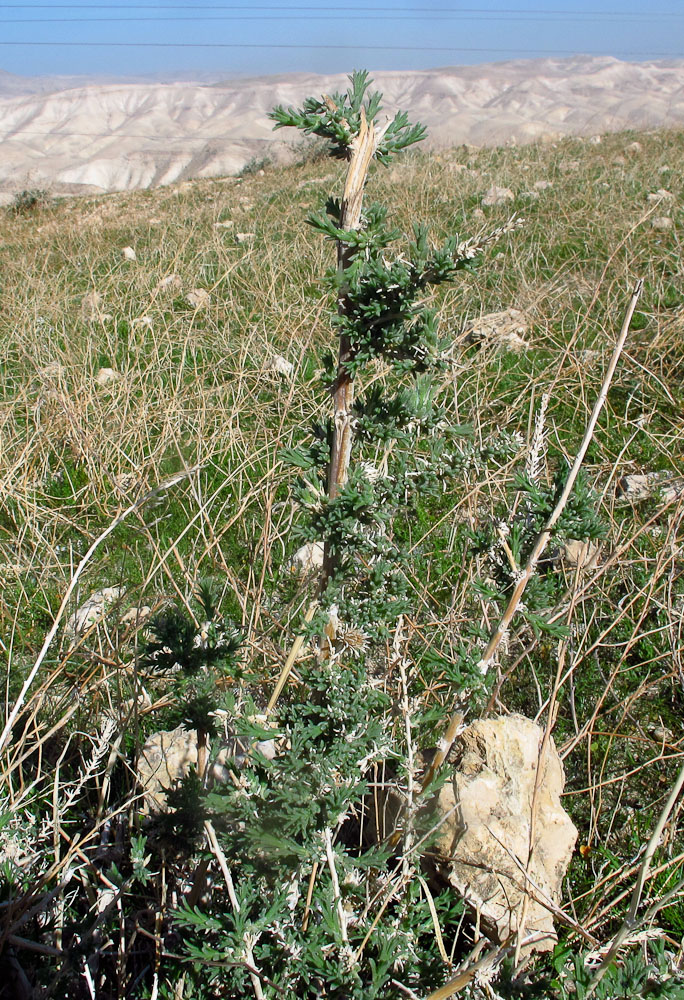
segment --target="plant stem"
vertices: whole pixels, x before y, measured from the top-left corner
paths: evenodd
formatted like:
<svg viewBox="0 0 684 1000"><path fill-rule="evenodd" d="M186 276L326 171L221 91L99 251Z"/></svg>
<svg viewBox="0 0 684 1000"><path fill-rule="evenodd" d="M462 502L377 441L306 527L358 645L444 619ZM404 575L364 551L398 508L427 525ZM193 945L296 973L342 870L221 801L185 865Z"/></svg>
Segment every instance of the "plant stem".
<svg viewBox="0 0 684 1000"><path fill-rule="evenodd" d="M334 426L327 482L327 491L330 499L334 499L340 488L347 480L353 437L353 421L352 410L354 395L354 383L347 366L352 357L352 345L348 335L342 335L340 339L337 372L332 388ZM362 106L360 128L350 147L350 157L341 210L340 228L348 230L358 229L360 224L364 189L371 161L387 126L376 129L373 120L369 124ZM339 272L343 272L350 266L353 250L339 240L337 246L337 264ZM326 543L321 581L322 592L335 568L336 561ZM338 299L338 311L342 316L349 310L348 297L343 292Z"/></svg>

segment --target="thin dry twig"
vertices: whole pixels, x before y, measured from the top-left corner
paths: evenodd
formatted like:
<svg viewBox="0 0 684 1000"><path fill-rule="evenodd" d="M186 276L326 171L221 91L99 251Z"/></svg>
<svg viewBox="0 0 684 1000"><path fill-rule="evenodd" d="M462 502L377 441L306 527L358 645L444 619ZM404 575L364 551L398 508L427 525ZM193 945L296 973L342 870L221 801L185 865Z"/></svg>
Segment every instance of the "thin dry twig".
<svg viewBox="0 0 684 1000"><path fill-rule="evenodd" d="M486 672L516 612L528 583L536 571L537 564L547 545L554 527L566 506L593 436L598 419L606 400L615 371L627 338L632 317L643 288L643 280L639 279L635 286L627 308L620 333L575 460L570 470L562 493L537 540L517 583L504 613L492 635L480 661L481 672ZM439 742L437 751L424 777L422 785L423 792L431 784L436 774L449 753L462 721L462 714L458 710L451 717L444 736Z"/></svg>

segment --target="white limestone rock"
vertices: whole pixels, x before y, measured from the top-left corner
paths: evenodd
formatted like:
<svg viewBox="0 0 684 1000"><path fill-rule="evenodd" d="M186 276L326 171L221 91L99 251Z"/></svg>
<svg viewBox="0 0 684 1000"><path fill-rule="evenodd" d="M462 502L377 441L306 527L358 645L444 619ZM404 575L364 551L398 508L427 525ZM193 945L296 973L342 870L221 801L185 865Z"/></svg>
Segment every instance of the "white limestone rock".
<svg viewBox="0 0 684 1000"><path fill-rule="evenodd" d="M324 548L323 543L317 541L313 542L308 542L301 546L294 554L291 561L291 570L295 575L304 576L314 573L321 569L323 565L324 553Z"/></svg>
<svg viewBox="0 0 684 1000"><path fill-rule="evenodd" d="M121 373L110 367L101 367L98 371L95 377L95 382L101 386L105 386L111 383L119 381L122 377Z"/></svg>
<svg viewBox="0 0 684 1000"><path fill-rule="evenodd" d="M511 189L504 187L500 187L493 185L485 194L482 199L482 204L486 206L498 206L514 200L515 196Z"/></svg>
<svg viewBox="0 0 684 1000"><path fill-rule="evenodd" d="M598 563L600 555L600 545L596 542L590 540L584 541L571 539L567 541L563 547L562 556L564 562L568 568L582 572L588 571L594 568Z"/></svg>
<svg viewBox="0 0 684 1000"><path fill-rule="evenodd" d="M515 309L511 309L487 314L467 324L464 330L465 339L471 343L479 343L485 346L493 346L506 350L517 352L527 349L529 345L523 336L529 332L530 322L522 311Z"/></svg>
<svg viewBox="0 0 684 1000"><path fill-rule="evenodd" d="M190 306L195 309L202 309L209 306L211 299L210 295L204 288L195 288L188 293L187 297L187 301Z"/></svg>
<svg viewBox="0 0 684 1000"><path fill-rule="evenodd" d="M182 279L178 274L173 273L161 278L156 287L157 291L179 291L182 287Z"/></svg>
<svg viewBox="0 0 684 1000"><path fill-rule="evenodd" d="M89 597L66 622L64 630L64 638L71 643L92 626L98 624L105 616L110 606L121 598L124 592L124 588L117 586L104 588L93 593Z"/></svg>
<svg viewBox="0 0 684 1000"><path fill-rule="evenodd" d="M649 193L646 200L650 203L656 203L662 201L674 201L674 195L670 191L661 188L654 192Z"/></svg>
<svg viewBox="0 0 684 1000"><path fill-rule="evenodd" d="M495 942L502 942L519 929L526 882L520 867L529 863L531 829L534 833L529 875L537 888L528 902L524 933L537 939L524 950L549 951L557 941L552 914L540 899L559 903L562 881L573 853L578 832L561 803L565 773L552 739L547 746L539 779L538 771L543 731L536 723L519 715L478 720L466 729L455 743L456 760L451 777L437 796L435 821L443 819L434 846L437 878L453 886L480 917L481 930Z"/></svg>
<svg viewBox="0 0 684 1000"><path fill-rule="evenodd" d="M277 355L272 358L269 368L269 370L287 378L292 378L294 371L294 365L284 357L280 355Z"/></svg>
<svg viewBox="0 0 684 1000"><path fill-rule="evenodd" d="M665 471L652 471L642 474L630 474L621 478L618 483L618 499L624 503L635 503L651 499L657 499L663 505L676 500L684 495L684 478L678 478Z"/></svg>

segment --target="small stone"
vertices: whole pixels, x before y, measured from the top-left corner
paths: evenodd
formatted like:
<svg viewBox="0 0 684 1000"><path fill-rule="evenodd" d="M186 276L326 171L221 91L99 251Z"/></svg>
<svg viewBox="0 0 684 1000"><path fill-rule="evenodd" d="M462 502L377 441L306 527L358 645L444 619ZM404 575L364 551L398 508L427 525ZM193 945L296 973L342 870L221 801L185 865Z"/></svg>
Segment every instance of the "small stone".
<svg viewBox="0 0 684 1000"><path fill-rule="evenodd" d="M464 164L456 162L450 162L446 165L450 171L459 174L475 177L479 176L479 172L471 168Z"/></svg>
<svg viewBox="0 0 684 1000"><path fill-rule="evenodd" d="M305 576L313 573L321 569L323 565L324 555L324 547L322 542L307 542L298 549L294 554L291 561L291 572L300 576Z"/></svg>
<svg viewBox="0 0 684 1000"><path fill-rule="evenodd" d="M172 273L162 278L158 283L156 287L158 291L168 291L166 290L176 291L180 290L182 286L182 279L178 274Z"/></svg>
<svg viewBox="0 0 684 1000"><path fill-rule="evenodd" d="M586 571L594 568L597 564L600 552L600 547L596 542L590 541L569 540L564 546L562 554L564 562L570 567L582 571Z"/></svg>
<svg viewBox="0 0 684 1000"><path fill-rule="evenodd" d="M255 745L255 750L268 760L274 759L277 755L277 742L275 739L258 741Z"/></svg>
<svg viewBox="0 0 684 1000"><path fill-rule="evenodd" d="M471 213L473 218L482 219L486 218L486 213L479 207L475 207Z"/></svg>
<svg viewBox="0 0 684 1000"><path fill-rule="evenodd" d="M239 232L235 234L235 238L238 243L243 243L251 241L255 238L255 233L249 232Z"/></svg>
<svg viewBox="0 0 684 1000"><path fill-rule="evenodd" d="M494 185L493 184L482 198L482 204L488 206L497 206L514 200L515 197L511 189Z"/></svg>
<svg viewBox="0 0 684 1000"><path fill-rule="evenodd" d="M643 151L643 147L641 143L637 141L635 141L626 146L624 152L633 155L638 155Z"/></svg>
<svg viewBox="0 0 684 1000"><path fill-rule="evenodd" d="M218 221L214 224L214 228L224 229L228 229L233 228L235 224L233 219L230 220Z"/></svg>
<svg viewBox="0 0 684 1000"><path fill-rule="evenodd" d="M553 185L551 181L541 179L534 183L534 188L539 191L551 189Z"/></svg>
<svg viewBox="0 0 684 1000"><path fill-rule="evenodd" d="M166 811L167 805L167 792L197 765L197 733L193 730L187 730L182 725L171 731L161 731L153 734L149 737L141 750L136 769L136 776L145 793L143 811L148 812ZM224 750L209 768L209 776L218 781L224 781L228 775L225 765L228 755Z"/></svg>
<svg viewBox="0 0 684 1000"><path fill-rule="evenodd" d="M654 192L647 194L647 201L651 203L656 203L664 200L666 201L670 201L674 200L674 196L670 191L661 188Z"/></svg>
<svg viewBox="0 0 684 1000"><path fill-rule="evenodd" d="M144 315L133 319L132 324L133 330L140 327L153 328L153 322L152 318L148 315Z"/></svg>
<svg viewBox="0 0 684 1000"><path fill-rule="evenodd" d="M588 138L589 143L593 145L597 145L602 143L602 137L599 133Z"/></svg>
<svg viewBox="0 0 684 1000"><path fill-rule="evenodd" d="M673 221L670 217L661 216L653 219L651 224L653 229L657 231L670 231L673 227Z"/></svg>
<svg viewBox="0 0 684 1000"><path fill-rule="evenodd" d="M660 492L660 499L665 504L680 500L684 497L684 479L673 481L667 485L663 486Z"/></svg>
<svg viewBox="0 0 684 1000"><path fill-rule="evenodd" d="M98 385L104 386L113 382L119 381L122 377L121 373L112 368L104 367L99 369L95 377L95 380Z"/></svg>
<svg viewBox="0 0 684 1000"><path fill-rule="evenodd" d="M662 175L666 173L670 173L672 172L672 168L668 165L664 165L659 168L658 173Z"/></svg>
<svg viewBox="0 0 684 1000"><path fill-rule="evenodd" d="M280 375L290 378L292 377L294 370L294 365L285 358L277 354L272 360L270 366L270 370Z"/></svg>
<svg viewBox="0 0 684 1000"><path fill-rule="evenodd" d="M131 608L120 617L120 625L138 625L147 619L151 614L151 608L145 605Z"/></svg>
<svg viewBox="0 0 684 1000"><path fill-rule="evenodd" d="M65 366L54 359L38 371L39 375L45 378L58 378L62 377L66 374L67 370Z"/></svg>
<svg viewBox="0 0 684 1000"><path fill-rule="evenodd" d="M187 297L187 301L192 308L199 309L205 308L210 304L211 298L209 293L205 289L199 288L195 288L188 293Z"/></svg>
<svg viewBox="0 0 684 1000"><path fill-rule="evenodd" d="M98 623L105 617L108 607L119 599L124 594L124 587L114 586L95 591L73 615L67 620L64 630L65 639L72 641L92 626Z"/></svg>
<svg viewBox="0 0 684 1000"><path fill-rule="evenodd" d="M112 478L112 482L116 489L123 493L132 493L140 484L140 478L138 474L134 472L130 472L128 473L123 473Z"/></svg>
<svg viewBox="0 0 684 1000"><path fill-rule="evenodd" d="M684 479L674 478L671 473L664 471L653 471L642 474L629 474L621 478L618 483L618 498L625 502L630 502L634 503L655 498L659 499L661 503L665 504L678 499L684 495Z"/></svg>
<svg viewBox="0 0 684 1000"><path fill-rule="evenodd" d="M131 247L127 246L121 252L124 259L131 261L137 261L136 251Z"/></svg>
<svg viewBox="0 0 684 1000"><path fill-rule="evenodd" d="M522 192L522 197L530 199L535 200L539 199L540 195L538 190L529 190Z"/></svg>
<svg viewBox="0 0 684 1000"><path fill-rule="evenodd" d="M522 338L529 330L529 322L524 313L516 309L511 309L484 315L468 324L463 331L466 340L471 343L480 343L486 346L494 346L515 352L527 349L530 345Z"/></svg>
<svg viewBox="0 0 684 1000"><path fill-rule="evenodd" d="M614 165L620 167L626 165L626 158L620 155L616 155L611 162Z"/></svg>
<svg viewBox="0 0 684 1000"><path fill-rule="evenodd" d="M86 319L96 319L100 317L101 313L102 296L98 291L94 290L85 295L82 302L82 311Z"/></svg>

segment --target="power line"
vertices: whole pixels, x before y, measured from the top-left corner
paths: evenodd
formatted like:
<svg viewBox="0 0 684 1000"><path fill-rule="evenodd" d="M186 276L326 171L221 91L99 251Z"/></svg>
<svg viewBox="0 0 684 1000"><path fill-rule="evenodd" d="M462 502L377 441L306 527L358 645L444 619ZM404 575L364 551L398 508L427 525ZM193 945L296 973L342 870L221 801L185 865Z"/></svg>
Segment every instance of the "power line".
<svg viewBox="0 0 684 1000"><path fill-rule="evenodd" d="M595 52L573 49L522 49L514 46L509 48L436 46L371 45L365 44L345 45L321 43L314 44L292 43L250 43L194 42L118 42L53 40L49 41L14 41L0 40L0 46L13 47L29 46L46 47L102 47L222 49L332 50L345 51L429 52L495 54L516 53L516 58L521 55L564 56L621 56L669 58L682 58L682 52L628 51Z"/></svg>
<svg viewBox="0 0 684 1000"><path fill-rule="evenodd" d="M322 14L318 12L311 15L284 13L279 15L249 14L233 16L213 15L158 16L100 17L12 18L0 19L0 23L8 25L19 24L66 24L105 23L109 24L151 22L159 24L163 23L186 22L198 23L256 21L325 21L349 20L349 10L333 14L332 9ZM516 23L545 21L549 19L549 12L526 12L509 16L484 12L480 15L459 13L431 13L426 17L424 13L392 15L392 22L413 21L432 23L444 21L474 21L487 23L510 22ZM579 16L575 15L553 17L550 24L573 23L611 23L608 18L596 16ZM620 14L620 23L651 23L654 15L635 13ZM364 21L386 20L387 13L373 13L366 9L355 15L355 22ZM661 19L668 17L682 18L683 14L661 14Z"/></svg>
<svg viewBox="0 0 684 1000"><path fill-rule="evenodd" d="M386 15L390 13L405 13L416 14L415 7L351 7L345 6L255 5L133 4L0 4L0 10L11 9L27 10L56 9L83 10L189 10L194 12L203 10L292 12L298 11L316 14L335 11L350 16L371 11ZM576 10L555 10L531 8L441 8L421 8L417 15L421 16L426 13L447 14L531 14L549 16L578 15ZM668 17L682 17L684 14L671 11L649 11L643 14L638 11L631 11L623 9L611 10L588 10L583 13L588 16L609 17L641 16L645 19Z"/></svg>

